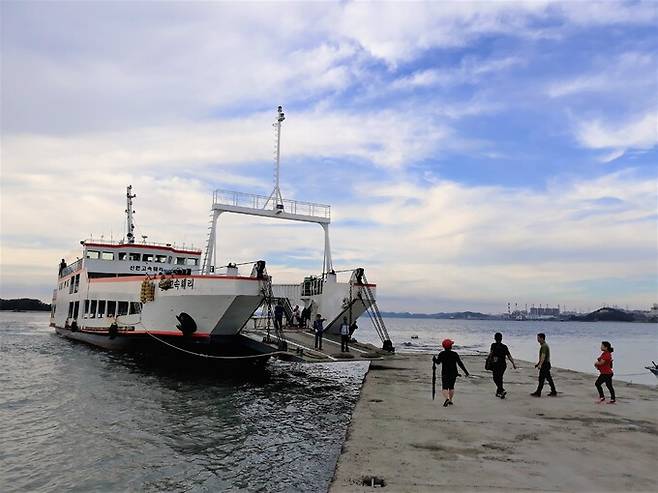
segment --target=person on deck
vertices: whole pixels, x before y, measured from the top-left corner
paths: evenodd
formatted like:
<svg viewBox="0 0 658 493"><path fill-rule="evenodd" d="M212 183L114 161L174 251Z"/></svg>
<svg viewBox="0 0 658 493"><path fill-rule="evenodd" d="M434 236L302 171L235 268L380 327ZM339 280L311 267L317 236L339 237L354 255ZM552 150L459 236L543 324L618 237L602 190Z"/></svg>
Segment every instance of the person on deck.
<svg viewBox="0 0 658 493"><path fill-rule="evenodd" d="M615 404L616 402L615 392L612 384L613 370L613 360L611 354L614 350L609 341L602 341L601 348L602 353L593 365L599 370L600 374L595 383L597 389L599 394L598 404L605 402L605 398L602 386L604 382L610 393L610 397L609 404Z"/></svg>
<svg viewBox="0 0 658 493"><path fill-rule="evenodd" d="M491 362L491 367L493 374L493 380L496 385L496 396L502 399L504 399L506 395L503 385L503 376L506 370L506 357L510 360L514 369L517 368L507 346L502 343L502 334L498 332L494 336L495 342L491 345L489 357Z"/></svg>
<svg viewBox="0 0 658 493"><path fill-rule="evenodd" d="M350 326L347 317L343 317L343 321L340 327L341 343L341 352L349 352L349 345L348 345L350 337Z"/></svg>
<svg viewBox="0 0 658 493"><path fill-rule="evenodd" d="M292 325L295 326L299 326L300 324L300 312L299 305L295 305L292 315Z"/></svg>
<svg viewBox="0 0 658 493"><path fill-rule="evenodd" d="M314 322L313 323L313 327L315 335L315 349L322 350L322 338L324 330L323 325L324 320L319 313L317 314Z"/></svg>
<svg viewBox="0 0 658 493"><path fill-rule="evenodd" d="M539 333L537 336L537 340L540 345L539 356L539 360L535 367L539 369L538 386L536 391L530 394L535 397L541 397L541 393L545 382L547 380L552 391L547 395L552 396L557 396L557 392L550 372L551 368L550 357L550 349L546 341L546 337L544 333Z"/></svg>
<svg viewBox="0 0 658 493"><path fill-rule="evenodd" d="M441 342L444 350L435 357L435 361L437 365L442 364L442 393L445 399L443 406L446 407L453 404L454 390L456 379L459 374L457 368L458 364L468 378L469 374L457 352L452 351L453 341L447 338Z"/></svg>
<svg viewBox="0 0 658 493"><path fill-rule="evenodd" d="M282 325L284 313L284 309L281 301L279 301L275 307L274 312L274 322L275 330L282 330Z"/></svg>

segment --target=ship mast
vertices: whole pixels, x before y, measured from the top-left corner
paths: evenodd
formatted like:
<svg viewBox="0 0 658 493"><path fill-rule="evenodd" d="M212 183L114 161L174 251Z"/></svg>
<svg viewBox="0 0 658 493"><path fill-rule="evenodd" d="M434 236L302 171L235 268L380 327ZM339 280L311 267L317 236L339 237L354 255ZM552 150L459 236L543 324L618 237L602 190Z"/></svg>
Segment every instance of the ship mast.
<svg viewBox="0 0 658 493"><path fill-rule="evenodd" d="M136 197L136 195L132 193L132 185L127 186L127 191L126 195L127 199L127 207L125 211L127 215L127 230L126 239L127 243L131 244L135 242L134 235L134 228L133 215L135 212L132 205L132 199Z"/></svg>
<svg viewBox="0 0 658 493"><path fill-rule="evenodd" d="M286 119L281 105L277 107L277 118L273 126L275 128L276 144L275 161L274 182L274 188L267 201L264 207L265 209L271 201L273 210L282 211L283 209L283 201L279 186L280 166L280 154L281 132L281 124Z"/></svg>

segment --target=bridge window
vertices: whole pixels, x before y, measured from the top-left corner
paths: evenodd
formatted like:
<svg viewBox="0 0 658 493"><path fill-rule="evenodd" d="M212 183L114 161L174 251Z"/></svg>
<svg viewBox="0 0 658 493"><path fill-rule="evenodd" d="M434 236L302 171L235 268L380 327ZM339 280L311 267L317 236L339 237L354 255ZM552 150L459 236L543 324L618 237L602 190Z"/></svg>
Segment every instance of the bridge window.
<svg viewBox="0 0 658 493"><path fill-rule="evenodd" d="M106 301L104 300L99 300L98 303L98 318L103 318L105 313Z"/></svg>
<svg viewBox="0 0 658 493"><path fill-rule="evenodd" d="M176 265L185 265L185 260L187 260L183 257L177 257L176 260Z"/></svg>
<svg viewBox="0 0 658 493"><path fill-rule="evenodd" d="M143 254L143 256L142 260L146 262L152 262L154 257L153 254Z"/></svg>
<svg viewBox="0 0 658 493"><path fill-rule="evenodd" d="M140 302L130 302L130 314L137 314L141 313L141 306L142 306Z"/></svg>
<svg viewBox="0 0 658 493"><path fill-rule="evenodd" d="M116 312L116 301L107 301L107 317L110 318L115 316Z"/></svg>
<svg viewBox="0 0 658 493"><path fill-rule="evenodd" d="M100 255L100 252L92 250L88 250L87 253L87 258L90 259L99 259Z"/></svg>
<svg viewBox="0 0 658 493"><path fill-rule="evenodd" d="M185 262L185 264L190 266L194 266L198 265L199 258L187 258Z"/></svg>
<svg viewBox="0 0 658 493"><path fill-rule="evenodd" d="M126 301L119 301L118 304L117 315L120 316L124 315L128 315L128 302Z"/></svg>
<svg viewBox="0 0 658 493"><path fill-rule="evenodd" d="M128 256L128 253L126 252L118 252L118 260L123 261L127 260Z"/></svg>
<svg viewBox="0 0 658 493"><path fill-rule="evenodd" d="M127 255L129 255L129 260L132 261L139 261L140 259L140 254L138 253L131 252Z"/></svg>
<svg viewBox="0 0 658 493"><path fill-rule="evenodd" d="M155 262L162 263L166 263L167 261L167 255L156 255L155 258Z"/></svg>
<svg viewBox="0 0 658 493"><path fill-rule="evenodd" d="M102 252L101 257L102 260L114 260L114 253L112 252Z"/></svg>

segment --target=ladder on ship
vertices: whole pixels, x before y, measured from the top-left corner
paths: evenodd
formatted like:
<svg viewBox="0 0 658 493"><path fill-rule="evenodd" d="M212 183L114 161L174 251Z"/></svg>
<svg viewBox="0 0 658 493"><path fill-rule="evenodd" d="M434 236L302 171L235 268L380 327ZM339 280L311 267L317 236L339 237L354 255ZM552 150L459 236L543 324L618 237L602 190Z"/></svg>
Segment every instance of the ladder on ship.
<svg viewBox="0 0 658 493"><path fill-rule="evenodd" d="M350 282L350 320L352 319L351 312L351 308L356 300L361 299L365 307L372 324L383 344L382 349L391 352L395 350L387 330L382 316L374 296L368 282L363 268L356 268L353 274L353 278ZM361 287L356 299L352 298L352 290L354 286Z"/></svg>

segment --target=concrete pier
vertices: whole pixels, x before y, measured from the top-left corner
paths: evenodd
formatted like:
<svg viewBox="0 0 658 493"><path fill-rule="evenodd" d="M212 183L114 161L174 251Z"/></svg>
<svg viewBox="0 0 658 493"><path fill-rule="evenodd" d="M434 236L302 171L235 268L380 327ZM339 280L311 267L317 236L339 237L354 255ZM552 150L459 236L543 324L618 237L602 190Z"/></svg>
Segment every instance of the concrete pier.
<svg viewBox="0 0 658 493"><path fill-rule="evenodd" d="M658 389L616 381L617 405L596 404L595 376L568 370L554 369L553 374L559 395L555 397L544 396L538 398L528 395L536 389L537 372L531 363L521 362L519 370L508 369L505 375L506 399L497 399L490 372L484 372L484 357L463 357L472 377L458 377L453 407L443 407L438 373L436 401L431 399L431 355L403 355L386 360L372 362L351 422L330 490L335 493L369 491L383 480L384 491L407 492L454 491L565 491L582 492L657 491L658 484Z"/></svg>

